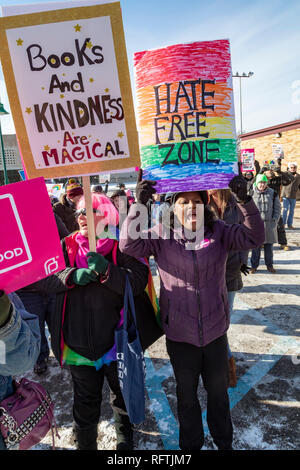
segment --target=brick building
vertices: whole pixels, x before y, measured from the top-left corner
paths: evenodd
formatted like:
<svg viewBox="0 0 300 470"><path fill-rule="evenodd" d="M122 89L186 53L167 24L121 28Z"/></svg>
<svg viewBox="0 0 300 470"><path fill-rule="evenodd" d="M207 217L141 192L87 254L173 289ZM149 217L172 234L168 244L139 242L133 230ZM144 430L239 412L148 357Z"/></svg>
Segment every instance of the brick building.
<svg viewBox="0 0 300 470"><path fill-rule="evenodd" d="M274 157L273 146L282 147L284 157L282 161L282 170L286 170L288 162L295 162L298 166L298 172L300 172L300 120L296 120L261 129L240 135L240 149L255 149L255 157L259 162L261 166L265 160L272 160ZM300 199L300 191L298 191L297 199Z"/></svg>
<svg viewBox="0 0 300 470"><path fill-rule="evenodd" d="M255 157L261 165L266 160L270 160L274 157L272 145L281 145L284 153L284 158L282 162L282 168L285 169L289 161L297 163L300 172L300 120L296 120L243 134L239 136L241 140L241 149L251 148L255 148Z"/></svg>

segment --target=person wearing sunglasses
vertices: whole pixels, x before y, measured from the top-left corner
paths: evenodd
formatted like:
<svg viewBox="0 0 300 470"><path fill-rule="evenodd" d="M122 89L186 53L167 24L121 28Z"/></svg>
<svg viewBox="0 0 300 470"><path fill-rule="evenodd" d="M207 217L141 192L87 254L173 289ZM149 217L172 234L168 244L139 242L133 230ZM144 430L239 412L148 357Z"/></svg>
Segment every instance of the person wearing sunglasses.
<svg viewBox="0 0 300 470"><path fill-rule="evenodd" d="M65 269L51 277L48 283L56 283L56 312L51 322L51 343L53 352L58 361L69 365L74 389L73 417L74 421L73 432L76 448L80 450L97 450L98 423L100 418L103 382L106 378L110 389L111 401L117 437L117 450L131 450L133 446L133 430L126 409L118 379L114 332L122 320L120 313L122 309L126 279L128 275L135 297L143 296L148 279L148 267L134 258L120 252L114 229L118 225L119 219L118 212L108 197L92 192L92 201L96 241L96 252L89 252L88 224L84 197L78 202L75 215L80 230L68 236L62 242L66 265ZM59 283L62 289L59 293Z"/></svg>

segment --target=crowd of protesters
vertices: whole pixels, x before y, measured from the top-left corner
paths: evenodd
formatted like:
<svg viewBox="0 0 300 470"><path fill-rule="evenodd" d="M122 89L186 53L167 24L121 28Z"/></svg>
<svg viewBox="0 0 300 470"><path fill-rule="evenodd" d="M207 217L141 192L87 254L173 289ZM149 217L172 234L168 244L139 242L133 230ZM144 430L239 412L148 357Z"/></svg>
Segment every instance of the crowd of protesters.
<svg viewBox="0 0 300 470"><path fill-rule="evenodd" d="M73 387L73 431L77 450L97 449L97 428L101 412L103 379L108 380L117 439L117 450L133 450L133 431L122 395L117 373L114 331L122 322L122 310L126 276L130 279L136 304L149 308L149 300L145 290L149 276L149 264L141 261L153 259L160 278L160 324L166 339L166 346L175 375L179 429L179 446L183 451L200 450L204 441L201 409L197 393L200 375L207 394L207 423L217 449L232 450L233 431L227 388L235 387L237 382L235 363L226 334L229 326L235 295L243 287L242 274L255 273L258 269L262 247L267 268L272 274L276 273L273 264L273 243L279 243L283 250L288 250L286 228L292 230L297 191L300 187L300 177L295 163L290 163L286 172L282 171L280 158L275 169L256 166L255 171L234 177L229 184L229 189L157 194L154 181L143 181L141 172L137 183L135 196L123 187L109 196L100 184L92 188L92 202L96 234L96 252L91 252L89 248L87 217L83 188L75 178L69 180L59 201L52 198L52 206L65 257L66 268L59 272L7 296L0 290L0 340L5 342L9 360L4 364L0 363L0 401L12 393L12 376L24 372L33 367L36 374L46 374L49 352L46 325L50 333L52 350L58 362L69 366ZM146 224L136 225L137 215L136 206L145 207ZM0 449L6 446L0 434ZM121 224L121 211L127 215ZM133 238L132 226L139 233ZM247 261L251 251L250 268ZM284 209L281 214L281 197Z"/></svg>

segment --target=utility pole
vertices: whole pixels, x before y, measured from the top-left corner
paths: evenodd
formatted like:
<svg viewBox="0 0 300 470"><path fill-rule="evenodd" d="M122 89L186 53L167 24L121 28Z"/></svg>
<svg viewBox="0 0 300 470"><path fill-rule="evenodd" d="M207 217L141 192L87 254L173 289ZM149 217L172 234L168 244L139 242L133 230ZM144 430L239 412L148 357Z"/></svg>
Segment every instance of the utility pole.
<svg viewBox="0 0 300 470"><path fill-rule="evenodd" d="M235 78L239 78L239 82L240 100L240 123L241 129L240 133L242 134L243 133L243 129L242 110L242 83L241 79L244 78L248 78L254 75L254 73L249 71L248 74L244 73L240 74L237 71L235 75L231 75Z"/></svg>

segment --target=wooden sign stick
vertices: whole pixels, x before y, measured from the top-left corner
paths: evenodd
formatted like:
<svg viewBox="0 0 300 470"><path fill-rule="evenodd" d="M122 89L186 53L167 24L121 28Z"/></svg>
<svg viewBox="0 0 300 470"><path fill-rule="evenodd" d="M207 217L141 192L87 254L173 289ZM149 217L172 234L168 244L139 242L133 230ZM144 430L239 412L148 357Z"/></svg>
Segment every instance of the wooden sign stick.
<svg viewBox="0 0 300 470"><path fill-rule="evenodd" d="M97 252L96 251L96 238L95 231L94 216L92 204L92 198L90 180L90 176L88 175L84 175L86 176L82 176L83 182L83 187L85 202L87 221L88 231L89 247L89 251Z"/></svg>

